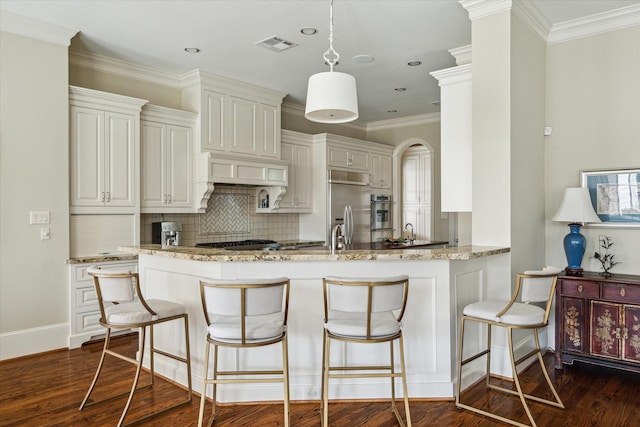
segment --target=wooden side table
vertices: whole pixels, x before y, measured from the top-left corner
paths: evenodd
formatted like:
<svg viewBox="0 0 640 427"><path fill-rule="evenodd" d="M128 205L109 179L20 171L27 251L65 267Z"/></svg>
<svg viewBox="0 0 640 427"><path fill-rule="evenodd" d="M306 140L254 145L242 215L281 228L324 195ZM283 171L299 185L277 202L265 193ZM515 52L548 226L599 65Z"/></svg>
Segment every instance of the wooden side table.
<svg viewBox="0 0 640 427"><path fill-rule="evenodd" d="M616 275L606 278L596 273L584 272L582 276L559 276L556 291L556 335L555 368L560 369L566 364L572 364L576 360L593 364L640 372L640 276L632 275Z"/></svg>

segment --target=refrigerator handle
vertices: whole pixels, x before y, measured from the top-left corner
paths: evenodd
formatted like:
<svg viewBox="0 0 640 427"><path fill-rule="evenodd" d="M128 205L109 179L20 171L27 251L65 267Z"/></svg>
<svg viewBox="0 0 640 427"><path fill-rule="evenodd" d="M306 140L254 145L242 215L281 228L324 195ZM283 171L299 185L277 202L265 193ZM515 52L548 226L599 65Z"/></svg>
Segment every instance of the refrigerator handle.
<svg viewBox="0 0 640 427"><path fill-rule="evenodd" d="M353 232L354 227L353 220L352 206L348 205L347 207L348 211L348 219L349 223L348 232L347 242L348 244L352 244Z"/></svg>
<svg viewBox="0 0 640 427"><path fill-rule="evenodd" d="M344 240L345 244L349 244L349 224L350 226L349 217L349 205L345 205L343 217L344 225L343 233L344 235Z"/></svg>

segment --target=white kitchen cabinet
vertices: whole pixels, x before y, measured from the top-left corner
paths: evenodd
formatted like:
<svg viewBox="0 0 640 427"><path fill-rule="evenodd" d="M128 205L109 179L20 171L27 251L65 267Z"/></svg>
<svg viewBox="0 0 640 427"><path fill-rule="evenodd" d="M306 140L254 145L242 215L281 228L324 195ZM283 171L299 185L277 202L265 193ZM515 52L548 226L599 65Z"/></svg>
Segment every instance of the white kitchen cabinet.
<svg viewBox="0 0 640 427"><path fill-rule="evenodd" d="M371 152L371 185L372 189L391 190L392 186L392 154L385 154L375 153Z"/></svg>
<svg viewBox="0 0 640 427"><path fill-rule="evenodd" d="M311 139L310 135L284 130L282 132L281 152L282 160L289 161L289 184L286 192L280 201L279 208L279 212L294 212L303 213L310 212L312 208L312 166L313 168Z"/></svg>
<svg viewBox="0 0 640 427"><path fill-rule="evenodd" d="M195 178L193 171L194 143L194 131L197 115L194 113L162 107L148 105L143 108L141 116L141 213L148 213L190 213L194 211L193 200L193 186Z"/></svg>
<svg viewBox="0 0 640 427"><path fill-rule="evenodd" d="M431 240L433 227L432 224L432 194L431 190L432 168L431 156L429 151L421 147L422 148L411 148L405 152L402 162L402 203L403 221L402 223L403 231L407 223L412 223L416 239L421 240ZM405 232L410 232L410 228Z"/></svg>
<svg viewBox="0 0 640 427"><path fill-rule="evenodd" d="M198 70L189 75L185 81L186 88L183 92L183 104L186 108L200 113L200 124L197 134L196 152L218 151L247 158L269 158L280 159L281 102L286 94Z"/></svg>
<svg viewBox="0 0 640 427"><path fill-rule="evenodd" d="M70 129L71 179L71 213L101 213L106 209L118 214L135 210L138 205L139 186L138 173L139 139L139 126L140 108L148 101L76 87L70 87Z"/></svg>
<svg viewBox="0 0 640 427"><path fill-rule="evenodd" d="M125 261L97 262L91 263L71 264L69 268L69 276L70 286L69 299L69 320L70 324L69 347L71 349L80 347L83 343L100 336L105 333L105 329L99 324L100 316L99 304L92 277L88 275L87 270L93 266L100 266L104 268L109 268L128 269L133 272L137 272L137 260L127 260Z"/></svg>
<svg viewBox="0 0 640 427"><path fill-rule="evenodd" d="M328 145L328 165L342 168L369 172L369 154L368 152L349 147L346 147L342 145Z"/></svg>

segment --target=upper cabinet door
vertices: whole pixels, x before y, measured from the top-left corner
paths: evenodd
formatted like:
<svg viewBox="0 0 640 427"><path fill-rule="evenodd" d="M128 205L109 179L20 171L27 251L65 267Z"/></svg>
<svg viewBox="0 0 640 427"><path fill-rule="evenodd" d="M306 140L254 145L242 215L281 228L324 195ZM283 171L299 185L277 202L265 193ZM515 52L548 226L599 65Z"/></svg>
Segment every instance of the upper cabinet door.
<svg viewBox="0 0 640 427"><path fill-rule="evenodd" d="M80 107L72 106L70 110L71 134L71 206L94 206L103 204L104 188L104 115L103 111Z"/></svg>
<svg viewBox="0 0 640 427"><path fill-rule="evenodd" d="M135 175L137 170L136 165L135 135L136 123L135 117L121 113L105 112L107 151L105 158L105 181L107 185L105 197L105 204L111 206L135 206L135 186L137 179Z"/></svg>
<svg viewBox="0 0 640 427"><path fill-rule="evenodd" d="M209 90L205 90L203 93L202 132L201 144L203 150L208 150L225 151L224 135L227 130L225 129L226 123L224 116L226 98L225 94Z"/></svg>
<svg viewBox="0 0 640 427"><path fill-rule="evenodd" d="M229 128L230 130L228 151L232 153L257 155L259 154L257 137L258 137L257 127L258 123L258 104L253 101L231 96L229 96L230 107Z"/></svg>
<svg viewBox="0 0 640 427"><path fill-rule="evenodd" d="M278 107L270 105L262 105L261 110L260 143L260 155L267 157L280 158L281 154L280 153L281 146L280 141L280 131L281 127L280 122L280 111Z"/></svg>
<svg viewBox="0 0 640 427"><path fill-rule="evenodd" d="M392 156L381 154L375 154L371 153L371 186L375 188L384 189L391 189L392 185Z"/></svg>
<svg viewBox="0 0 640 427"><path fill-rule="evenodd" d="M190 208L192 201L192 183L194 179L192 171L193 145L193 132L191 128L169 125L167 128L167 161L166 190L169 197L169 205L173 207L183 207Z"/></svg>
<svg viewBox="0 0 640 427"><path fill-rule="evenodd" d="M167 163L166 156L166 126L160 123L145 121L141 121L141 207L162 207L166 201L166 197L165 180Z"/></svg>

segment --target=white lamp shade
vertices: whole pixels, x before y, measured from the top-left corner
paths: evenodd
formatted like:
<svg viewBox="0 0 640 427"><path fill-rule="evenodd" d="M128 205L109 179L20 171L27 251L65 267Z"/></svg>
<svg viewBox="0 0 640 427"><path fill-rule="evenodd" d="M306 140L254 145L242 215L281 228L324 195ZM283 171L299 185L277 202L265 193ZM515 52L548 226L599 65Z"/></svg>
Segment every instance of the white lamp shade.
<svg viewBox="0 0 640 427"><path fill-rule="evenodd" d="M306 102L305 116L308 120L321 123L343 123L352 121L357 119L359 115L358 108L356 81L354 77L348 74L330 71L315 74L310 77L308 81L308 88Z"/></svg>
<svg viewBox="0 0 640 427"><path fill-rule="evenodd" d="M562 201L558 210L552 220L555 221L573 223L599 223L601 221L593 209L587 188L566 188L564 194Z"/></svg>

